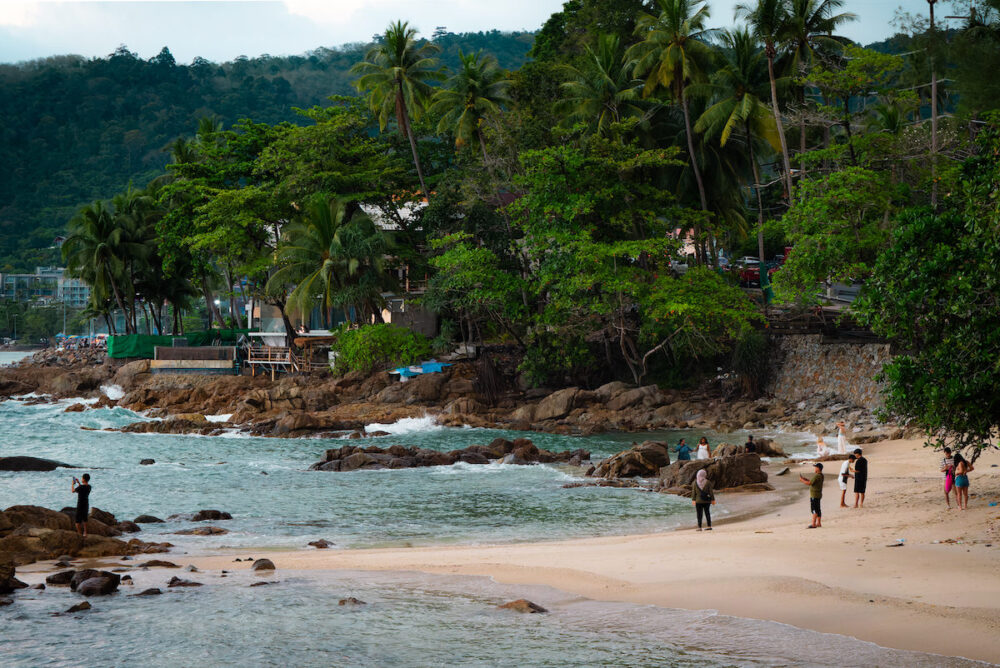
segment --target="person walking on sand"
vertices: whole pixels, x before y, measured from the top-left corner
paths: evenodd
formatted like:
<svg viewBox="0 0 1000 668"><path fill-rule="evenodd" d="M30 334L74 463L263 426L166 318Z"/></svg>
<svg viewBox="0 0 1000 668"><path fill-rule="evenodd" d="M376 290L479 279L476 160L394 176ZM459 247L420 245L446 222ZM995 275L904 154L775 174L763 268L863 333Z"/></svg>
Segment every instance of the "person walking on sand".
<svg viewBox="0 0 1000 668"><path fill-rule="evenodd" d="M950 496L952 491L955 490L956 502L957 504L959 494L954 485L955 481L955 462L950 448L945 447L943 451L944 456L942 460L940 469L944 476L944 493L948 509L952 509Z"/></svg>
<svg viewBox="0 0 1000 668"><path fill-rule="evenodd" d="M800 481L810 487L809 495L812 520L811 524L805 528L821 528L821 518L822 514L821 507L822 491L824 479L822 463L818 462L814 464L814 475L810 478L800 475Z"/></svg>
<svg viewBox="0 0 1000 668"><path fill-rule="evenodd" d="M838 454L846 454L849 446L846 436L846 426L845 422L841 421L836 423L838 431L837 444L838 442Z"/></svg>
<svg viewBox="0 0 1000 668"><path fill-rule="evenodd" d="M708 442L706 437L701 437L698 444L697 454L696 456L698 460L706 460L712 457L711 450Z"/></svg>
<svg viewBox="0 0 1000 668"><path fill-rule="evenodd" d="M675 452L677 455L677 461L691 461L691 448L686 443L686 439L681 438L676 447Z"/></svg>
<svg viewBox="0 0 1000 668"><path fill-rule="evenodd" d="M90 479L89 474L83 474L82 479L82 483L77 478L73 477L70 491L78 495L75 517L75 524L77 533L82 534L85 539L87 535L87 523L89 511L89 496L91 492Z"/></svg>
<svg viewBox="0 0 1000 668"><path fill-rule="evenodd" d="M955 470L955 475L954 484L956 492L956 496L959 509L964 510L968 508L969 480L968 473L974 470L973 465L966 460L960 453L955 453L954 458Z"/></svg>
<svg viewBox="0 0 1000 668"><path fill-rule="evenodd" d="M846 495L848 488L848 480L854 477L852 466L856 458L854 454L850 454L847 460L844 461L841 467L838 482L841 492L840 507L849 507L846 503Z"/></svg>
<svg viewBox="0 0 1000 668"><path fill-rule="evenodd" d="M861 448L856 448L853 453L856 457L854 465L854 491L855 495L854 508L863 508L864 499L866 491L868 472L868 460L864 457Z"/></svg>
<svg viewBox="0 0 1000 668"><path fill-rule="evenodd" d="M703 514L707 525L705 530L712 531L711 521L710 506L715 504L713 486L710 480L708 480L706 469L702 469L697 472L695 481L692 487L692 502L695 507L696 511L698 526L697 531L702 531L702 520Z"/></svg>

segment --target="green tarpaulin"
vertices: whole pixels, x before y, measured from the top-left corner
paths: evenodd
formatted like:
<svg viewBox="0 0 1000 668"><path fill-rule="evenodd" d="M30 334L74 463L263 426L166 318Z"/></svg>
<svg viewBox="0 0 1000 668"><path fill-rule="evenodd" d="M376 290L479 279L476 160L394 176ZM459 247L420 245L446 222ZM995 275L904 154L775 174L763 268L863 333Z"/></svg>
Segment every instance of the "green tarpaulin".
<svg viewBox="0 0 1000 668"><path fill-rule="evenodd" d="M187 346L229 345L236 345L238 337L252 331L248 329L227 329L225 330L212 330L188 333L181 337L149 335L120 335L108 337L108 356L112 358L140 358L153 359L156 346L172 346L175 338L185 339Z"/></svg>

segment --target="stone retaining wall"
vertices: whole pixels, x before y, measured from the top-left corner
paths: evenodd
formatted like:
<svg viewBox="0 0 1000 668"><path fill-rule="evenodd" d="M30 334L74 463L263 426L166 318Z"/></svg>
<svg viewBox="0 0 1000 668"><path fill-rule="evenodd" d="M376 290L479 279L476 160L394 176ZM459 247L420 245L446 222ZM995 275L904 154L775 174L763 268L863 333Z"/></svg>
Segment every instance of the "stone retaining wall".
<svg viewBox="0 0 1000 668"><path fill-rule="evenodd" d="M822 343L822 335L782 335L772 339L770 353L771 370L768 392L778 399L793 402L806 400L817 395L832 395L843 401L869 409L881 406L880 384L873 379L891 357L888 344L866 343Z"/></svg>

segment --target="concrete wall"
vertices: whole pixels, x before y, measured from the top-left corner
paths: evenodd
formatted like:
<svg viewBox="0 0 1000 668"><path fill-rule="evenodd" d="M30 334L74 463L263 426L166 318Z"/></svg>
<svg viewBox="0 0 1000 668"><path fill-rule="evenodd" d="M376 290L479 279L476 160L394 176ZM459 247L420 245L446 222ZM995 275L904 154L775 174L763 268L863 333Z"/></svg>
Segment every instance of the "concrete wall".
<svg viewBox="0 0 1000 668"><path fill-rule="evenodd" d="M832 395L843 401L869 409L881 406L880 385L873 379L890 357L889 344L869 343L823 343L821 334L779 336L772 339L770 351L771 375L768 391L777 398L794 402L805 400L817 395Z"/></svg>

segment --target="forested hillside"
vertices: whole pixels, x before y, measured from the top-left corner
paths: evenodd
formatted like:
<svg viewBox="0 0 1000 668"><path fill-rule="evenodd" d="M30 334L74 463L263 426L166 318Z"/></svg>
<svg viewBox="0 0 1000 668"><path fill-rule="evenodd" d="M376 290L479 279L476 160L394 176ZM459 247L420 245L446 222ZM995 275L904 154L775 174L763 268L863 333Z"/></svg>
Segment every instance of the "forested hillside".
<svg viewBox="0 0 1000 668"><path fill-rule="evenodd" d="M106 58L88 59L78 56L58 56L12 65L0 65L0 162L3 166L0 181L0 272L30 270L37 264L58 264L58 255L51 247L54 236L62 234L68 220L86 203L123 189L130 181L140 188L160 173L169 161L168 145L177 137L193 135L200 117L216 117L226 128L243 117L271 124L283 121L304 122L293 110L323 103L329 95L355 95L348 69L362 58L368 44L352 44L334 48L320 48L300 56L241 58L220 65L199 58L189 65L177 63L166 46L157 57L144 61L123 46ZM434 36L442 64L453 69L459 64L459 51L492 53L505 69L521 67L533 42L533 33L502 33L498 31L456 34L439 31Z"/></svg>

